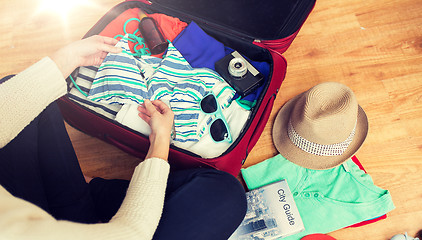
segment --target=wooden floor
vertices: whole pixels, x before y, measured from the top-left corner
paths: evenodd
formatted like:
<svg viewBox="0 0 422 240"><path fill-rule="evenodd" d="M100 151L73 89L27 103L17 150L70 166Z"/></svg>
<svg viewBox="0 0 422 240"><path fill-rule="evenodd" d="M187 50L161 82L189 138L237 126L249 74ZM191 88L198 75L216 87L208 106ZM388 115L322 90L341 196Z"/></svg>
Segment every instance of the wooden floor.
<svg viewBox="0 0 422 240"><path fill-rule="evenodd" d="M396 234L406 232L413 236L422 228L422 27L422 0L393 0L387 1L365 0L346 0L342 1L320 0L289 50L284 54L288 62L288 70L286 78L277 97L270 119L259 141L248 157L245 166L249 166L271 157L277 154L271 140L271 129L275 115L279 109L287 100L321 82L334 81L344 83L353 89L357 96L359 102L368 115L370 125L369 134L363 146L356 155L379 187L390 190L396 207L385 220L359 228L342 229L329 234L338 239L347 240L365 239L385 240ZM0 76L19 72L42 57L51 53L65 44L81 38L106 11L119 2L118 0L85 0L92 4L79 6L77 10L71 8L68 15L39 11L40 0L0 0ZM109 178L130 178L133 169L140 160L123 153L114 147L92 138L68 126L69 133L85 174L91 176L99 176Z"/></svg>

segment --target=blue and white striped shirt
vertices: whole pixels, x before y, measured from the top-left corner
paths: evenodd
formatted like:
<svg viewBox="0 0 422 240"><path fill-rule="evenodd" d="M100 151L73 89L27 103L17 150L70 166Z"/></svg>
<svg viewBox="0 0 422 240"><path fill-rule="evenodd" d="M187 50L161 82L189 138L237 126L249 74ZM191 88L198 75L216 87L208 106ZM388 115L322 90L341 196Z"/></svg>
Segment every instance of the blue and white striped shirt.
<svg viewBox="0 0 422 240"><path fill-rule="evenodd" d="M175 127L175 131L174 140L182 142L191 141L198 141L200 136L199 129L204 129L204 126L198 126L198 116L201 111L199 102L210 91L214 92L222 109L230 105L235 92L217 73L212 70L205 68L192 68L177 49L170 42L166 53L163 59L144 55L140 58L135 57L128 54L129 50L128 43L124 37L116 46L121 47L124 51L118 54L109 53L104 60L97 73L91 88L88 98L94 101L111 104L142 104L144 99L154 100L159 99L169 103L171 108L175 115L174 121Z"/></svg>

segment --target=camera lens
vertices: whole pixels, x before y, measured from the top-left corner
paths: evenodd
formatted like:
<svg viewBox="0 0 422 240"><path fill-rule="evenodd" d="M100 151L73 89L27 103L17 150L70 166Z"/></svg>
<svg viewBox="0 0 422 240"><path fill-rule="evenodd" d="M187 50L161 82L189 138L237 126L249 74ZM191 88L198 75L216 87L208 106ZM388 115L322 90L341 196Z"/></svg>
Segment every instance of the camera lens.
<svg viewBox="0 0 422 240"><path fill-rule="evenodd" d="M229 63L228 70L231 76L237 78L242 78L247 72L247 67L246 63L243 59L239 58L233 58Z"/></svg>

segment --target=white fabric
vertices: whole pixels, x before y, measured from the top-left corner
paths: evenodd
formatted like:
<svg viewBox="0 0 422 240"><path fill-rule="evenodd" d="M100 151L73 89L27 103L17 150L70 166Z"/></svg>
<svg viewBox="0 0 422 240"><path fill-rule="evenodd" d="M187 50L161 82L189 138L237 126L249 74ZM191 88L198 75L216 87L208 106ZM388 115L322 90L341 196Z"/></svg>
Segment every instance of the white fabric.
<svg viewBox="0 0 422 240"><path fill-rule="evenodd" d="M137 109L139 105L133 104L125 104L120 110L117 114L115 120L121 124L126 126L147 136L149 136L151 132L151 129L149 125L143 119L138 116L139 111Z"/></svg>
<svg viewBox="0 0 422 240"><path fill-rule="evenodd" d="M207 127L206 130L198 142L186 142L182 143L177 141L172 141L173 145L199 155L203 158L213 158L219 156L231 146L231 143L227 142L215 142L211 137ZM151 130L148 124L139 117L138 114L137 105L133 105L125 104L116 116L116 121L128 127L145 135L149 136ZM247 120L250 114L250 111L244 109L234 100L230 106L222 110L224 116L225 116L231 132L233 141L237 139ZM199 125L204 126L209 119L209 114L200 113L198 120Z"/></svg>

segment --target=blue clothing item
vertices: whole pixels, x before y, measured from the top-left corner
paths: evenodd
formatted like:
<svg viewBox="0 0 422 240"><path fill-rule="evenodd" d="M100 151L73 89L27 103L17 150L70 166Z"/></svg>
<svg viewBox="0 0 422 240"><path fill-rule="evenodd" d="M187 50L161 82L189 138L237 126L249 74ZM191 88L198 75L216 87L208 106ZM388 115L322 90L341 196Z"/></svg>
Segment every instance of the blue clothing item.
<svg viewBox="0 0 422 240"><path fill-rule="evenodd" d="M226 55L231 54L234 50L223 45L223 44L207 34L193 21L174 39L173 44L177 49L189 63L192 67L197 68L206 67L215 70L215 63ZM265 83L269 79L270 65L266 62L262 62L252 61L245 57L256 69L264 75L264 84L252 93L241 99L237 100L240 105L248 110L254 106L264 87ZM237 99L240 95L236 94L233 99Z"/></svg>
<svg viewBox="0 0 422 240"><path fill-rule="evenodd" d="M314 233L327 233L333 231L367 220L381 216L394 209L394 205L389 192L375 186L370 176L363 171L351 160L346 161L345 163L335 168L324 170L312 170L301 167L289 161L280 154L274 157L250 167L246 169L242 169L242 175L249 189L257 188L283 179L287 180L305 227L305 231L282 239L285 240L301 239L303 236Z"/></svg>
<svg viewBox="0 0 422 240"><path fill-rule="evenodd" d="M199 141L200 136L199 131L203 126L198 126L198 118L201 111L199 104L203 97L212 90L220 89L218 96L218 101L222 109L230 105L235 91L215 72L206 68L192 68L175 47L170 42L166 54L162 59L150 56L144 56L137 58L126 53L130 51L127 42L124 37L116 46L123 48L123 52L116 54L108 54L99 69L92 85L88 98L95 101L112 104L142 104L144 99L154 100L158 99L168 103L175 115L174 119L175 133L173 140L181 142L191 141L195 142Z"/></svg>
<svg viewBox="0 0 422 240"><path fill-rule="evenodd" d="M215 70L214 64L225 56L225 49L223 44L207 34L194 22L192 22L173 40L173 44L189 63L192 67L196 68L200 68L205 67L210 69Z"/></svg>

